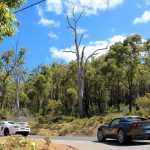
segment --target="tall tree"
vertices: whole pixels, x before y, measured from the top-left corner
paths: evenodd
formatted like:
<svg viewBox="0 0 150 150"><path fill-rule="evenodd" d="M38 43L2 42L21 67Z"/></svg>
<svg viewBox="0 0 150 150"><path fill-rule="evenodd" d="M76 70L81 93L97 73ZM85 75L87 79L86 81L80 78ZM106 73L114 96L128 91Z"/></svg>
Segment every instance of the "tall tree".
<svg viewBox="0 0 150 150"><path fill-rule="evenodd" d="M20 82L25 74L26 72L24 68L23 67L23 66L25 62L25 61L24 57L26 53L26 49L25 48L21 48L21 49L19 52L18 41L16 45L13 45L13 55L12 59L13 67L12 77L13 77L15 81L16 97L16 112L19 112L20 103L19 105L20 99L20 93L19 89L20 91L19 86Z"/></svg>
<svg viewBox="0 0 150 150"><path fill-rule="evenodd" d="M110 82L111 86L115 92L116 94L114 98L115 98L118 110L119 112L120 110L121 93L121 84L122 86L121 82L122 82L125 71L124 62L125 59L123 54L125 53L125 48L124 48L122 43L120 41L119 43L115 43L114 45L110 47L110 50L107 55L106 53L105 63L106 61L105 70L105 75L106 73L109 79L110 79L109 84ZM105 68L101 69L104 70L104 69ZM116 89L113 88L116 87Z"/></svg>
<svg viewBox="0 0 150 150"><path fill-rule="evenodd" d="M86 72L87 68L87 65L90 59L94 56L98 54L98 51L102 50L107 49L107 47L105 48L93 50L93 54L92 52L86 59L85 56L85 52L86 46L81 45L84 35L85 34L81 34L81 37L78 33L78 24L81 18L84 14L84 10L80 12L79 16L76 17L75 12L73 7L71 15L72 16L66 15L67 18L68 28L71 29L74 35L74 43L75 49L73 50L68 51L64 51L64 52L68 52L73 53L76 55L77 64L78 80L78 93L79 109L79 113L81 118L84 115L83 104L84 91L85 77Z"/></svg>
<svg viewBox="0 0 150 150"><path fill-rule="evenodd" d="M144 44L144 51L145 55L144 60L145 64L149 66L149 70L150 68L150 39L148 39Z"/></svg>
<svg viewBox="0 0 150 150"><path fill-rule="evenodd" d="M3 39L3 37L7 36L11 36L16 30L16 25L18 25L17 21L12 11L13 10L18 8L22 6L21 5L26 1L24 0L0 0L0 43Z"/></svg>
<svg viewBox="0 0 150 150"><path fill-rule="evenodd" d="M134 81L135 75L137 71L137 67L140 62L140 53L142 49L142 40L141 35L137 34L133 34L135 35L128 36L124 41L123 44L126 50L124 54L125 59L126 73L127 80L129 92L129 112L133 112L132 111L133 100L135 99L133 88L134 90Z"/></svg>
<svg viewBox="0 0 150 150"><path fill-rule="evenodd" d="M6 99L6 93L7 83L8 83L7 81L12 74L13 68L13 61L12 63L13 51L11 50L9 50L5 52L1 55L0 60L0 72L1 70L0 77L0 81L2 93L1 96L1 105L0 107L3 108L3 105Z"/></svg>

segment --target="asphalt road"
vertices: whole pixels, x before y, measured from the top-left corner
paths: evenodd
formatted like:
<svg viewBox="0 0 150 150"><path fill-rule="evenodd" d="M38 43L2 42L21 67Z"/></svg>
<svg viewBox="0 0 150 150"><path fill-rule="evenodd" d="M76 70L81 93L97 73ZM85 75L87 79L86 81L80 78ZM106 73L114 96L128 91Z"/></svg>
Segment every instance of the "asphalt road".
<svg viewBox="0 0 150 150"><path fill-rule="evenodd" d="M66 137L60 136L62 137L52 137L52 141L74 147L80 150L149 150L150 148L150 140L138 141L133 141L132 143L125 145L119 145L117 141L118 140L113 140L109 139L104 143L99 143L95 137ZM29 138L44 139L44 137L40 136L31 136L30 134Z"/></svg>

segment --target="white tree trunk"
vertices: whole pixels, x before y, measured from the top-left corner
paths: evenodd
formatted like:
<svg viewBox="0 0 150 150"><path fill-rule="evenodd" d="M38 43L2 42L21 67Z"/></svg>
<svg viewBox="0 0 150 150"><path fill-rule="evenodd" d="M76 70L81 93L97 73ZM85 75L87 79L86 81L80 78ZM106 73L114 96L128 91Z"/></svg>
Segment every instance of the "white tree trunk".
<svg viewBox="0 0 150 150"><path fill-rule="evenodd" d="M20 108L19 100L20 102L19 95L19 81L17 77L15 83L16 81L16 110L18 114L19 112L19 106Z"/></svg>
<svg viewBox="0 0 150 150"><path fill-rule="evenodd" d="M80 117L83 117L84 113L83 108L83 103L84 89L84 78L83 69L82 71L81 67L78 68L80 68L78 72L78 94L79 108Z"/></svg>

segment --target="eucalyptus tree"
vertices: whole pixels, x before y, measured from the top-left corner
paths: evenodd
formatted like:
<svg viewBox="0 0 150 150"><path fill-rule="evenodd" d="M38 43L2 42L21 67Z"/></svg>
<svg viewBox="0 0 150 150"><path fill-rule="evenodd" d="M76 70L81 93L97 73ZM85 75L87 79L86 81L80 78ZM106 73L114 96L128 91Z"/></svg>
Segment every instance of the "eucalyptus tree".
<svg viewBox="0 0 150 150"><path fill-rule="evenodd" d="M118 110L119 112L120 110L121 94L121 87L123 84L122 85L124 74L125 76L125 67L124 63L125 59L124 54L126 49L124 48L122 43L121 42L117 42L119 43L116 43L110 47L110 51L106 54L105 60L104 62L106 63L102 69L105 73L109 79L109 82L111 86L111 90L115 91L116 94L115 95L113 94L114 95L114 99L117 100L116 102ZM105 72L104 70L105 68Z"/></svg>
<svg viewBox="0 0 150 150"><path fill-rule="evenodd" d="M12 64L13 68L11 76L12 76L15 82L16 97L15 95L16 105L15 104L16 109L16 113L20 112L19 111L20 105L20 87L19 89L20 82L23 78L26 73L26 70L24 69L25 59L26 52L26 48L21 48L21 50L17 50L19 49L18 44L18 42L15 46L14 44L12 50L13 54L12 57L11 61L12 59Z"/></svg>
<svg viewBox="0 0 150 150"><path fill-rule="evenodd" d="M46 83L46 79L44 75L42 74L41 73L43 65L42 67L42 65L38 65L37 67L33 69L33 70L30 74L27 81L25 83L25 90L29 99L29 108L33 114L33 112L35 113L39 113L40 111L42 100L44 96L44 92L46 87L45 85Z"/></svg>
<svg viewBox="0 0 150 150"><path fill-rule="evenodd" d="M13 65L12 59L13 55L13 51L11 50L9 50L5 52L0 56L0 77L1 91L2 91L1 94L1 105L0 107L3 108L3 105L6 99L7 86L9 77L11 76L14 68Z"/></svg>
<svg viewBox="0 0 150 150"><path fill-rule="evenodd" d="M150 69L150 39L146 40L146 42L144 44L144 55L145 53L144 58L145 64L149 66Z"/></svg>
<svg viewBox="0 0 150 150"><path fill-rule="evenodd" d="M134 91L133 91L135 86L134 85L134 80L137 70L138 65L140 62L140 53L142 49L142 39L141 35L137 34L136 34L129 36L125 39L123 43L124 47L126 50L124 54L123 54L125 58L126 75L127 83L128 83L129 95L129 112L132 112L133 99L134 101L135 99Z"/></svg>
<svg viewBox="0 0 150 150"><path fill-rule="evenodd" d="M86 100L84 101L85 105L85 109L86 115L95 114L101 114L105 112L108 101L109 100L108 87L109 86L107 81L107 77L103 75L101 68L102 68L104 62L105 56L103 55L91 61L88 65L86 76L85 85L85 94L84 96Z"/></svg>
<svg viewBox="0 0 150 150"><path fill-rule="evenodd" d="M16 25L18 25L17 21L15 17L15 16L12 11L22 6L22 4L26 1L24 0L0 0L0 43L3 39L3 37L8 36L14 35L12 34L15 33L16 29Z"/></svg>

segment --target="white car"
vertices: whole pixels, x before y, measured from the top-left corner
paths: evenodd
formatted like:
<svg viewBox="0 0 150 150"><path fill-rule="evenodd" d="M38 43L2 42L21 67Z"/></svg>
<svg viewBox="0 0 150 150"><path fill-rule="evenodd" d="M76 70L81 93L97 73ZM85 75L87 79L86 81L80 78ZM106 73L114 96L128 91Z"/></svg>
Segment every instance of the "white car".
<svg viewBox="0 0 150 150"><path fill-rule="evenodd" d="M27 122L22 122L8 121L1 121L0 124L0 134L4 134L2 135L6 136L14 134L21 134L23 136L28 136L28 135L30 132L30 128Z"/></svg>

